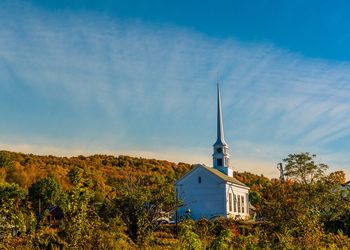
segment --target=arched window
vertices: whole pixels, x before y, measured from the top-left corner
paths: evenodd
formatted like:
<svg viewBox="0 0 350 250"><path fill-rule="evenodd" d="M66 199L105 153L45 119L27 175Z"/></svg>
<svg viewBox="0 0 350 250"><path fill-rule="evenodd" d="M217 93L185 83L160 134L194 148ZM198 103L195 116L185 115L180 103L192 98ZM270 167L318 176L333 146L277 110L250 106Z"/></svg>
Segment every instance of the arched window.
<svg viewBox="0 0 350 250"><path fill-rule="evenodd" d="M237 203L238 207L238 213L241 213L241 196L239 195L237 195L238 205Z"/></svg>
<svg viewBox="0 0 350 250"><path fill-rule="evenodd" d="M237 212L237 195L234 195L234 202L233 206L234 208L234 212Z"/></svg>
<svg viewBox="0 0 350 250"><path fill-rule="evenodd" d="M201 177L199 175L198 179L198 183L201 183Z"/></svg>
<svg viewBox="0 0 350 250"><path fill-rule="evenodd" d="M244 212L245 214L245 207L244 196L241 196L241 200L242 210L241 208L243 214Z"/></svg>
<svg viewBox="0 0 350 250"><path fill-rule="evenodd" d="M228 201L229 205L228 203L229 207L229 211L232 212L232 204L233 200L232 193L229 193L229 197Z"/></svg>

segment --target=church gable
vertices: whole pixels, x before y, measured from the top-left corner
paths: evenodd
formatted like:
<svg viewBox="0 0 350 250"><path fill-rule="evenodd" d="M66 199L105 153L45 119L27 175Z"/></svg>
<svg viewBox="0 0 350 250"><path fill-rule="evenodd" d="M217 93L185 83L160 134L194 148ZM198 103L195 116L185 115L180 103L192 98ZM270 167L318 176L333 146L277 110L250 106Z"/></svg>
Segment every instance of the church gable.
<svg viewBox="0 0 350 250"><path fill-rule="evenodd" d="M225 175L219 171L213 168L209 167L200 164L196 164L193 169L188 172L181 178L175 182L175 186L183 186L188 184L192 185L196 183L201 184L205 184L209 182L212 182L216 184L221 183L226 183L226 185L231 186L236 190L249 190L249 187L244 184L236 179Z"/></svg>
<svg viewBox="0 0 350 250"><path fill-rule="evenodd" d="M225 214L225 198L226 188L225 181L213 174L201 165L198 165L175 183L175 188L179 199L182 204L178 211L180 218L181 218L187 215L194 219L206 218L210 218L224 214Z"/></svg>
<svg viewBox="0 0 350 250"><path fill-rule="evenodd" d="M186 183L190 182L192 183L197 182L200 184L209 181L221 182L225 182L225 180L224 180L217 175L207 169L209 168L199 164L198 164L193 167L194 168L185 174L185 175L175 182L175 185L183 185Z"/></svg>

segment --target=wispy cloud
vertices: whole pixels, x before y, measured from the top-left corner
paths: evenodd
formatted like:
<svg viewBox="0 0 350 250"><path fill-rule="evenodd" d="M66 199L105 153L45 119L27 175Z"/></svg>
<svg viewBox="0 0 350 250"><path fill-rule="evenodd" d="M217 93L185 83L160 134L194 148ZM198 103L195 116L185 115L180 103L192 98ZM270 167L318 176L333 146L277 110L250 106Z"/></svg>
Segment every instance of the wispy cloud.
<svg viewBox="0 0 350 250"><path fill-rule="evenodd" d="M74 144L73 152L77 152L87 144L96 146L96 150L111 152L161 152L170 159L181 161L197 159L210 163L210 146L215 136L215 84L217 73L222 84L225 125L227 140L232 146L233 161L250 162L256 165L256 172L261 172L258 162L266 166L270 163L273 170L275 163L289 153L307 150L325 155L339 167L346 167L350 162L347 152L350 148L349 140L350 136L350 64L346 62L337 62L306 58L301 55L280 49L270 44L242 43L233 39L214 39L192 31L175 27L111 19L98 13L46 12L18 2L14 4L7 2L0 4L0 86L2 90L0 102L0 112L8 118L1 126L0 136L6 145L38 144L32 137L40 132L52 145L53 150ZM21 116L25 117L30 110L38 118L26 120L26 129L18 124ZM15 102L9 102L20 94L26 96ZM22 142L12 141L15 135L22 138ZM202 157L207 153L207 161ZM338 161L331 157L337 155ZM208 147L204 154L202 149Z"/></svg>

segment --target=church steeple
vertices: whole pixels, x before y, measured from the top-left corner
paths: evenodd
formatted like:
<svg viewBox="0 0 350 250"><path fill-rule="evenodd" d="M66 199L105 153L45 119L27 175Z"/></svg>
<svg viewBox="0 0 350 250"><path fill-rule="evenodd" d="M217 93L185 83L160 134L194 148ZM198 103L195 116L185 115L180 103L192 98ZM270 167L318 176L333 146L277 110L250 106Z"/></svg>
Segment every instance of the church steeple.
<svg viewBox="0 0 350 250"><path fill-rule="evenodd" d="M213 146L214 151L212 157L213 155L213 167L218 170L229 176L233 177L233 171L229 166L229 160L228 145L225 141L224 136L223 119L222 116L221 97L219 83L217 85L217 139Z"/></svg>
<svg viewBox="0 0 350 250"><path fill-rule="evenodd" d="M221 100L221 96L220 92L219 83L217 83L217 139L214 145L219 145L224 146L222 145L227 145L224 139L224 131L222 117Z"/></svg>

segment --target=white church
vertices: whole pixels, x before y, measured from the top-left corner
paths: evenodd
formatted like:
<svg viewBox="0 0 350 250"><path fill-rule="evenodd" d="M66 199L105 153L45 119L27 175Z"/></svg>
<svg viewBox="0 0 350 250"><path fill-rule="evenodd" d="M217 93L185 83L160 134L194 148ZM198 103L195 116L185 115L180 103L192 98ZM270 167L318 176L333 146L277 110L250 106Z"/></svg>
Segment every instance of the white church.
<svg viewBox="0 0 350 250"><path fill-rule="evenodd" d="M229 148L224 139L224 133L222 115L220 90L218 84L217 91L217 139L213 146L213 167L209 167L201 164L196 165L182 177L175 182L175 190L180 201L182 201L182 205L178 210L178 218L190 217L192 219L197 220L203 218L211 219L219 216L228 218L243 219L249 218L249 201L248 196L250 188L233 177L233 170L229 163Z"/></svg>

